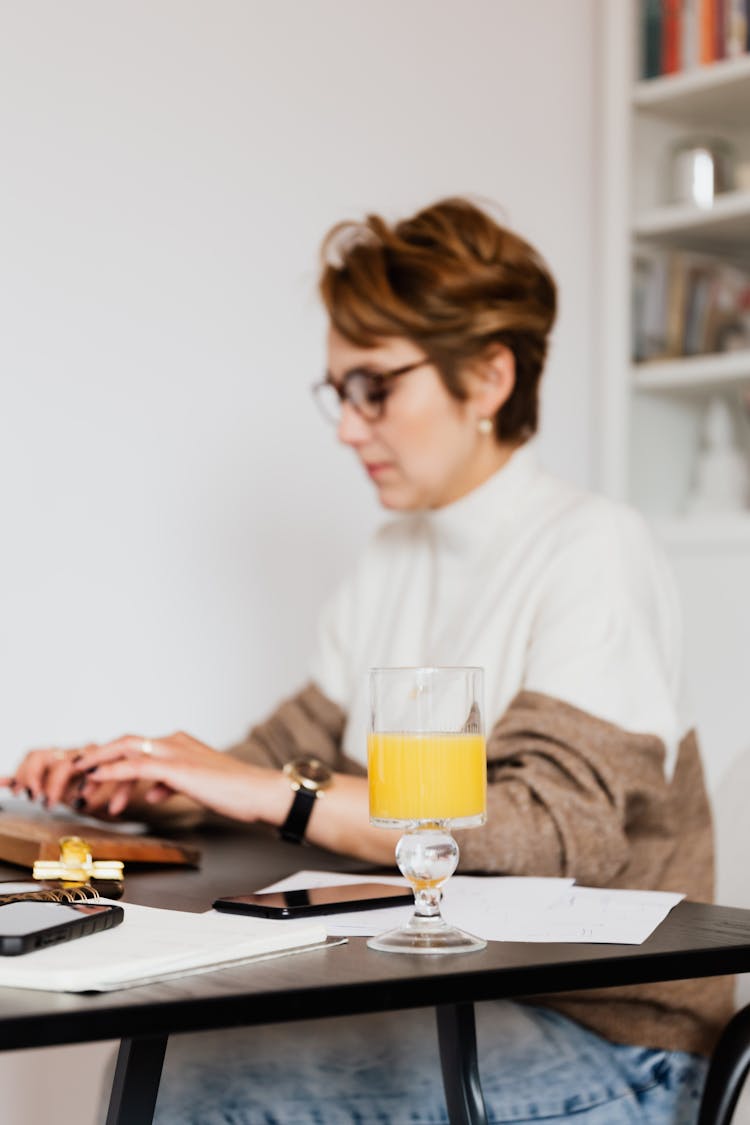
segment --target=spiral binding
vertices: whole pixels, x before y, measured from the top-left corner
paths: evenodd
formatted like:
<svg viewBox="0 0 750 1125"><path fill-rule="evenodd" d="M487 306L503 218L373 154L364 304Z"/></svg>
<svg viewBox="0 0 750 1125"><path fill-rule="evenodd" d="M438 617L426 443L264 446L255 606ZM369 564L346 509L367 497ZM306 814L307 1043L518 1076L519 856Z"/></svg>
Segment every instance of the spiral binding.
<svg viewBox="0 0 750 1125"><path fill-rule="evenodd" d="M100 897L98 890L89 884L82 884L68 888L42 888L33 891L10 893L4 895L0 893L0 906L17 901L35 901L69 903L88 901L98 901Z"/></svg>

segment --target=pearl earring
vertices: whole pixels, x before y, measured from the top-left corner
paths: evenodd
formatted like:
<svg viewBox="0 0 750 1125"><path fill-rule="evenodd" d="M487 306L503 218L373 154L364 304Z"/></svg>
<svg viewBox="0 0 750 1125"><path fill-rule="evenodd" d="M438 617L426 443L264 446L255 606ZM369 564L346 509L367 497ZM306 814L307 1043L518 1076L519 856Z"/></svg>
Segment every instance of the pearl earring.
<svg viewBox="0 0 750 1125"><path fill-rule="evenodd" d="M477 427L479 433L483 435L490 435L494 430L492 418L483 417L478 420Z"/></svg>

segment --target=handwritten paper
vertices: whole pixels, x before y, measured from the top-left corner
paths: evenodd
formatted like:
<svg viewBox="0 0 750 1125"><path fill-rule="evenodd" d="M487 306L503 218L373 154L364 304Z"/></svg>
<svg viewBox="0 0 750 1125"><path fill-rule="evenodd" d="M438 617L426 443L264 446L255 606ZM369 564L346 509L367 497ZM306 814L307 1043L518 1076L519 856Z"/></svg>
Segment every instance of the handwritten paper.
<svg viewBox="0 0 750 1125"><path fill-rule="evenodd" d="M487 877L455 876L447 883L442 910L443 916L453 924L486 940L522 942L640 944L652 933L684 895L664 892L579 887L570 879L522 877ZM413 908L405 906L324 916L328 935L369 936L403 924L408 920ZM371 875L366 877L327 872L301 871L265 889L282 891L329 885L342 885L373 881ZM408 886L402 877L377 875L377 882Z"/></svg>
<svg viewBox="0 0 750 1125"><path fill-rule="evenodd" d="M546 910L519 921L516 927L509 926L504 936L494 940L562 943L572 942L638 945L643 943L664 919L672 908L686 896L677 893L580 887L576 885Z"/></svg>

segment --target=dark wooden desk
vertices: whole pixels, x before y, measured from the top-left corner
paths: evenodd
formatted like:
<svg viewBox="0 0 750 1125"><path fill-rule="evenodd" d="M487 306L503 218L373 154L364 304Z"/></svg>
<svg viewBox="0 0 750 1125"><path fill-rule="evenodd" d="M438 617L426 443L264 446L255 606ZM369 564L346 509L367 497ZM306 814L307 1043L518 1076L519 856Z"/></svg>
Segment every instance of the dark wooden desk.
<svg viewBox="0 0 750 1125"><path fill-rule="evenodd" d="M122 1040L107 1125L146 1125L151 1119L167 1038L172 1033L416 1007L436 1007L451 1122L472 1125L484 1121L475 1061L473 1002L584 988L677 979L750 971L750 911L682 902L643 946L489 944L483 952L434 959L377 953L367 948L364 939L351 939L346 945L107 994L81 995L1 989L0 1050L112 1039ZM308 848L300 849L256 830L200 837L204 860L201 870L149 870L127 874L125 902L179 909L205 910L216 896L254 889L303 867L361 871L356 863ZM0 868L0 878L18 877L18 869Z"/></svg>

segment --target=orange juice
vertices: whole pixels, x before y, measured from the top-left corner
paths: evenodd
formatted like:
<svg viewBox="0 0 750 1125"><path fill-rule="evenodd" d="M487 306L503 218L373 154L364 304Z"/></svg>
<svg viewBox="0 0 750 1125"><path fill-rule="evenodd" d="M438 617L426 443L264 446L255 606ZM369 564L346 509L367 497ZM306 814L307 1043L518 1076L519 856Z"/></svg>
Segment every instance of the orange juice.
<svg viewBox="0 0 750 1125"><path fill-rule="evenodd" d="M469 818L483 818L486 810L486 757L484 736L477 734L449 733L371 733L368 737L368 762L370 818L377 821L462 820Z"/></svg>

